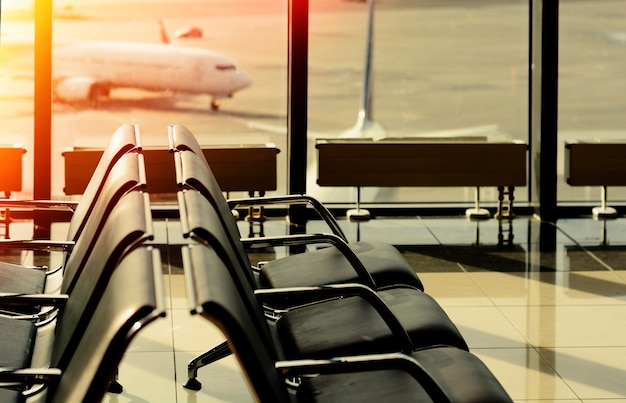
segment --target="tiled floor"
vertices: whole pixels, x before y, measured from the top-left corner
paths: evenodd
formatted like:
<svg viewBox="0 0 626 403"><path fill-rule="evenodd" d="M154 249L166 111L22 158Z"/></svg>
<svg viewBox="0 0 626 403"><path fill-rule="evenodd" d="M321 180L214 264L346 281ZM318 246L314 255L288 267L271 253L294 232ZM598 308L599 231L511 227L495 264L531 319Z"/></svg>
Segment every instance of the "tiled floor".
<svg viewBox="0 0 626 403"><path fill-rule="evenodd" d="M410 218L380 219L358 224L341 221L349 240L384 240L397 246L420 274L427 291L442 305L465 337L472 351L486 363L516 402L626 402L626 218L603 222L590 219L569 219L559 221L557 227L541 227L534 218L518 217L509 224L496 221L471 222L463 218ZM200 370L198 378L204 387L196 393L184 389L187 361L222 341L222 335L208 321L189 315L185 295L184 280L174 253L164 253L166 288L169 303L168 316L143 331L133 343L120 368L120 380L126 388L121 395L107 395L105 402L244 402L253 400L236 361L230 357ZM182 243L177 223L161 221L157 223L158 242ZM284 221L270 221L264 226L267 235L284 232ZM318 222L311 222L308 228L310 232L323 230ZM241 223L242 233L248 234L248 223Z"/></svg>

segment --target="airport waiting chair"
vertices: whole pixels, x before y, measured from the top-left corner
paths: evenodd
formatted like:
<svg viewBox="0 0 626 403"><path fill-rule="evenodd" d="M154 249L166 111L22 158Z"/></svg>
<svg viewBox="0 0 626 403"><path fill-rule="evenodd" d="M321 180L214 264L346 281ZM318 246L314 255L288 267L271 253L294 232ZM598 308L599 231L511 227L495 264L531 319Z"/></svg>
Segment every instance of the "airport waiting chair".
<svg viewBox="0 0 626 403"><path fill-rule="evenodd" d="M162 280L162 266L160 257L157 249L139 247L128 253L118 264L83 332L78 339L70 343L61 337L56 338L52 356L66 358L63 362L54 360L50 368L33 369L27 370L11 368L0 368L0 400L4 403L24 403L28 397L45 395L45 402L101 402L111 381L116 375L118 366L130 342L140 330L157 318L165 315ZM59 319L59 333L64 334L64 327L72 328L77 324L72 316L63 314Z"/></svg>
<svg viewBox="0 0 626 403"><path fill-rule="evenodd" d="M177 151L181 158L177 158L176 167L179 185L195 188L203 193L223 215L236 207L275 204L305 204L312 207L326 223L334 235L335 239L320 239L320 242L332 242L333 247L309 251L305 254L296 254L266 262L258 273L260 285L266 287L287 287L301 285L320 285L326 283L343 283L356 281L355 264L360 271L367 271L359 277L370 276L378 286L405 284L424 290L423 285L415 271L406 261L395 247L387 243L363 241L348 243L336 220L323 204L310 196L300 195L229 200L227 206L218 183L212 173L199 144L191 132L182 125L169 125L168 130L168 138L170 150ZM346 244L358 258L358 262L346 257L338 243ZM227 222L233 233L238 231L235 223ZM275 246L285 244L276 237L273 241ZM185 151L193 153L197 157L185 155Z"/></svg>
<svg viewBox="0 0 626 403"><path fill-rule="evenodd" d="M148 195L140 190L133 190L120 199L107 219L105 225L95 241L92 250L84 260L70 259L66 266L60 295L41 294L37 295L26 295L22 293L0 294L0 305L5 309L11 309L18 306L52 306L52 314L44 320L33 320L30 316L0 315L0 346L0 367L45 367L51 362L64 363L65 358L54 355L50 356L50 345L74 345L82 333L104 288L122 256L140 244L153 238L151 214ZM69 319L72 326L58 326L58 321L62 318ZM56 351L70 351L65 348ZM75 252L80 252L78 244ZM86 233L82 233L81 241ZM131 283L131 288L137 285Z"/></svg>
<svg viewBox="0 0 626 403"><path fill-rule="evenodd" d="M115 169L117 162L127 153L135 153L141 151L141 145L138 129L135 125L124 125L114 132L100 159L81 199L78 203L40 200L36 201L22 201L8 200L0 201L0 206L9 205L23 208L44 209L50 210L57 209L65 210L70 208L73 212L69 225L66 239L62 241L40 240L6 240L0 241L0 249L43 251L48 252L52 251L71 252L75 244L87 223L97 221L104 217L121 194L133 186L145 186L145 168L142 157L138 157L139 168L133 168L128 165L133 161L125 161L126 167L119 167ZM31 267L42 272L23 272L19 281L21 285L30 281L32 287L22 290L26 293L33 294L45 291L36 287L42 284L42 278L55 280L47 282L47 292L57 292L64 264L54 268L40 267ZM12 266L8 264L0 263L0 292L12 292L15 286L11 280L17 278L13 273L19 265ZM118 183L119 189L112 188L106 183ZM129 178L123 183L123 177L133 175ZM104 190L109 193L102 194ZM128 172L123 171L128 168Z"/></svg>
<svg viewBox="0 0 626 403"><path fill-rule="evenodd" d="M72 218L69 225L66 240L71 241L76 240L85 226L86 222L92 211L107 178L117 160L124 154L132 151L140 152L142 148L141 140L138 126L134 124L126 124L121 126L114 132L105 148L101 157L79 202L47 200L0 200L0 208L9 207L27 208L39 210L72 210ZM11 247L18 247L17 242L0 242L0 247L3 247L3 243Z"/></svg>
<svg viewBox="0 0 626 403"><path fill-rule="evenodd" d="M217 212L200 192L193 190L179 191L179 207L183 234L216 250L224 261L228 261L244 297L253 294L249 305L263 303L269 318L274 319L275 332L281 343L281 350L286 358L327 358L336 355L351 355L376 352L394 352L402 349L409 351L435 345L444 344L468 351L468 346L456 327L434 299L420 290L406 285L387 286L381 289L371 288L363 284L324 285L320 287L294 287L286 289L258 289L252 277L246 255L231 247L232 239L221 223ZM188 380L185 387L198 390L201 386L197 379L197 370L229 354L228 346L222 344L191 361L188 365Z"/></svg>
<svg viewBox="0 0 626 403"><path fill-rule="evenodd" d="M342 357L338 356L323 360L281 360L279 352L283 346L276 343L266 322L261 306L253 304L254 298L243 296L241 286L226 262L210 246L194 245L182 248L185 274L188 278L188 294L192 313L201 315L216 324L225 333L229 345L239 361L257 399L264 402L352 402L377 402L381 401L416 402L512 402L510 397L487 367L474 355L467 351L447 346L437 346L412 352Z"/></svg>
<svg viewBox="0 0 626 403"><path fill-rule="evenodd" d="M124 194L134 189L141 189L145 187L145 166L142 155L134 152L128 152L119 157L110 170L106 178L100 187L99 195L94 201L79 236L72 240L61 242L51 242L52 245L62 244L67 246L63 264L57 270L49 271L7 263L0 263L0 292L31 294L65 292L71 291L72 284L67 281L74 281L73 277L66 277L65 272L68 265L80 266L84 260L89 257L99 233L102 229L109 215ZM35 241L36 248L42 245L47 245L50 241L41 242ZM33 314L37 311L27 310L21 313ZM27 246L30 242L18 242L23 247Z"/></svg>

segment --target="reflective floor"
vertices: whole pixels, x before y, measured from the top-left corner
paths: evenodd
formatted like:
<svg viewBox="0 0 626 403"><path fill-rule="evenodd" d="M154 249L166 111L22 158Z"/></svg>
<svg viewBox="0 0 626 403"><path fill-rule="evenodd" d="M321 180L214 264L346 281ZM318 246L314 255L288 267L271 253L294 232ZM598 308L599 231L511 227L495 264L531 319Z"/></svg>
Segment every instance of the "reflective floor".
<svg viewBox="0 0 626 403"><path fill-rule="evenodd" d="M590 218L560 220L557 226L542 226L532 217L519 217L510 222L493 220L472 223L464 218L425 218L410 217L399 219L377 219L359 224L341 221L349 240L382 240L395 244L418 272L428 292L442 305L466 339L472 351L482 359L498 378L516 402L548 401L565 402L626 402L626 219L595 221ZM121 395L108 395L105 402L244 402L253 400L236 361L230 357L200 370L198 378L204 387L197 393L184 389L187 361L222 341L222 335L206 320L188 315L183 278L175 247L164 254L168 316L143 331L133 343L120 368L120 380L125 388ZM171 221L157 221L157 241L176 245L183 242L178 224ZM284 220L268 221L263 229L267 235L285 233ZM323 230L318 222L309 223L310 232ZM240 222L242 234L248 235L248 223Z"/></svg>

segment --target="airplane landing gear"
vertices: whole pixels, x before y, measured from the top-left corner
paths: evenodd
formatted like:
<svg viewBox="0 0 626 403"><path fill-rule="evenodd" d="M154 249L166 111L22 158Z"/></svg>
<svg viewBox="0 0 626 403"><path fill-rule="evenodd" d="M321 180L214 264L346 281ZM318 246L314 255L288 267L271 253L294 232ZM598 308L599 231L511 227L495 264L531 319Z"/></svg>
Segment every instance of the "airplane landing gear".
<svg viewBox="0 0 626 403"><path fill-rule="evenodd" d="M211 102L211 110L216 111L218 110L220 105L220 101L218 100L213 99Z"/></svg>
<svg viewBox="0 0 626 403"><path fill-rule="evenodd" d="M108 85L102 84L96 84L91 85L88 96L88 101L89 105L93 108L97 108L99 106L99 102L101 97L109 97L111 89Z"/></svg>

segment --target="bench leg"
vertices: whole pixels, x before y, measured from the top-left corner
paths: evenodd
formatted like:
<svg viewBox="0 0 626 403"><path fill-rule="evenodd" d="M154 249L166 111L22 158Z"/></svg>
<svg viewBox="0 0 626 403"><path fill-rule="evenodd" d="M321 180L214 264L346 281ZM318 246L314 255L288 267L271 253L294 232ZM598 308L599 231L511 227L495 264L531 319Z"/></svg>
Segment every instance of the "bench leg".
<svg viewBox="0 0 626 403"><path fill-rule="evenodd" d="M475 207L472 209L466 209L466 217L469 219L476 219L480 220L485 219L490 219L490 214L488 210L480 207L480 188L477 186L475 189Z"/></svg>
<svg viewBox="0 0 626 403"><path fill-rule="evenodd" d="M498 247L509 246L514 246L513 241L514 237L512 224L512 220L507 220L505 224L508 227L503 228L502 220L498 220Z"/></svg>
<svg viewBox="0 0 626 403"><path fill-rule="evenodd" d="M593 208L592 211L594 218L598 219L617 218L617 211L611 207L607 207L606 200L607 202L607 186L601 186L601 206Z"/></svg>
<svg viewBox="0 0 626 403"><path fill-rule="evenodd" d="M4 225L5 227L4 239L10 239L10 224L12 221L12 219L10 215L10 211L8 208L3 211L5 212L0 212L0 225Z"/></svg>
<svg viewBox="0 0 626 403"><path fill-rule="evenodd" d="M514 191L514 187L511 186L507 187L507 191L505 191L503 185L498 188L498 210L494 218L501 219L512 219L516 216L513 212ZM507 196L507 199L504 197Z"/></svg>
<svg viewBox="0 0 626 403"><path fill-rule="evenodd" d="M236 209L232 209L231 212L236 222L237 221L240 219L239 213ZM225 192L225 198L228 199L230 198L229 192Z"/></svg>
<svg viewBox="0 0 626 403"><path fill-rule="evenodd" d="M360 208L360 187L357 187L357 194L356 209L351 209L346 212L347 216L350 221L366 221L370 219L370 214L368 210Z"/></svg>
<svg viewBox="0 0 626 403"><path fill-rule="evenodd" d="M265 215L264 206L254 207L256 206L250 206L248 210L248 214L245 218L246 221L249 222L249 237L253 237L257 234L261 237L265 237L264 230L264 222L268 219ZM249 197L251 198L255 197L255 192L249 192ZM265 192L259 192L259 197L263 197L265 194ZM257 224L259 231L256 233L254 229Z"/></svg>

